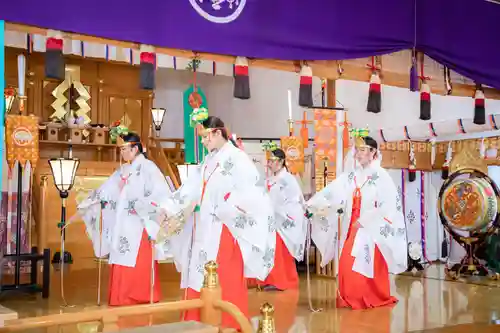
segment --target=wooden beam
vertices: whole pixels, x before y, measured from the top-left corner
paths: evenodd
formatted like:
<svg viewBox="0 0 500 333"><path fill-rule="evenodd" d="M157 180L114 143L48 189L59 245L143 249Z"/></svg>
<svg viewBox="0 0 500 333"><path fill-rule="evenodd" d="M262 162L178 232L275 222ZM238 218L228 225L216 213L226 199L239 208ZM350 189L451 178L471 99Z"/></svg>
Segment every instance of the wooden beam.
<svg viewBox="0 0 500 333"><path fill-rule="evenodd" d="M349 61L342 61L342 66L345 72L340 76L338 72L338 62L335 60L323 60L321 61L307 61L312 70L314 76L325 78L333 80L340 79L368 82L372 71L364 65L349 63ZM156 52L162 54L190 59L195 57L201 60L206 60L220 62L234 63L235 56L208 53L161 47L156 47ZM267 59L249 59L250 66L253 66L298 73L300 69L297 65L297 61L291 61ZM79 40L94 43L107 44L124 48L139 49L140 44L131 42L115 40L79 34L71 33L64 33L64 38ZM400 73L381 70L382 84L392 86L405 88L409 88L409 73ZM48 29L7 22L5 22L5 30L14 31L32 34L46 35ZM466 96L471 97L474 95L475 87L471 85L453 83L453 96ZM431 86L432 93L444 95L446 93L442 80L433 78L427 83ZM500 99L500 90L489 88L485 88L485 96L489 99Z"/></svg>

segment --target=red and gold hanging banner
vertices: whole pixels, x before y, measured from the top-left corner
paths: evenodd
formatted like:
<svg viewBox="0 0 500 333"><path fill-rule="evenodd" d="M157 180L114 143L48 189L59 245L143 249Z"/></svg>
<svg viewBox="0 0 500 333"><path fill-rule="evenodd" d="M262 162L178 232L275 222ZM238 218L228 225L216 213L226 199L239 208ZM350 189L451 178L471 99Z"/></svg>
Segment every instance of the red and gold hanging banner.
<svg viewBox="0 0 500 333"><path fill-rule="evenodd" d="M303 173L305 169L304 156L304 150L302 138L297 137L293 136L289 136L285 137L281 137L281 149L285 152L286 158L286 164L290 173L294 174L298 174Z"/></svg>
<svg viewBox="0 0 500 333"><path fill-rule="evenodd" d="M336 110L315 109L314 114L315 142L315 161L316 191L321 190L326 184L335 179L336 175L337 142L337 131Z"/></svg>
<svg viewBox="0 0 500 333"><path fill-rule="evenodd" d="M24 168L24 166L28 160L33 168L35 167L39 159L39 139L38 118L34 116L8 115L6 118L6 139L7 161L10 167L13 167L17 160Z"/></svg>

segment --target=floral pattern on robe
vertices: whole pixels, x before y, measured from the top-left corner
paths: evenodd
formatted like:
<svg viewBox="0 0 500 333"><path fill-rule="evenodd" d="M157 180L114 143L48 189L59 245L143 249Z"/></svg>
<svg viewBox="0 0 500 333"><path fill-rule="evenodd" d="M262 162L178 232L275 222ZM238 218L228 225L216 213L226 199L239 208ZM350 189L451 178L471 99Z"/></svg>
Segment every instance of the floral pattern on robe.
<svg viewBox="0 0 500 333"><path fill-rule="evenodd" d="M223 224L227 227L241 249L246 277L264 280L274 265L275 237L275 220L270 199L254 164L248 155L228 142L219 151L208 154L203 163L194 170L180 188L171 196L162 201L160 205L167 213L168 217L177 216L184 222L180 233L170 238L169 249L182 276L181 288L191 288L197 291L201 289L203 281L203 268L206 263L217 258Z"/></svg>
<svg viewBox="0 0 500 333"><path fill-rule="evenodd" d="M275 213L276 227L277 231L283 240L290 254L298 260L302 260L304 256L305 243L307 231L307 220L305 217L305 203L301 189L295 177L284 169L275 176L268 179L270 196L272 200Z"/></svg>
<svg viewBox="0 0 500 333"><path fill-rule="evenodd" d="M356 186L361 187L361 213L358 222L361 226L356 235L351 255L356 258L352 269L368 277L373 277L373 260L375 244L379 249L387 262L390 273L399 274L407 269L407 245L405 224L398 192L389 174L378 163L372 163L369 167L342 174L318 193L307 203L309 210L313 213L312 222L312 238L322 256L321 266L323 266L336 257L337 242L339 229L339 218L338 209L342 210L340 225L340 238L339 249L342 250L349 229L351 217L353 196Z"/></svg>
<svg viewBox="0 0 500 333"><path fill-rule="evenodd" d="M141 154L136 157L131 164L126 164L110 176L108 180L78 205L78 211L85 223L87 233L92 241L96 257L103 257L109 255L109 263L130 267L135 266L143 231L146 230L150 239L155 240L158 234L160 227L157 222L158 209L154 203L171 194L166 179L156 165ZM167 255L163 252L163 244L157 244L156 259L161 260ZM102 239L100 233L102 212Z"/></svg>

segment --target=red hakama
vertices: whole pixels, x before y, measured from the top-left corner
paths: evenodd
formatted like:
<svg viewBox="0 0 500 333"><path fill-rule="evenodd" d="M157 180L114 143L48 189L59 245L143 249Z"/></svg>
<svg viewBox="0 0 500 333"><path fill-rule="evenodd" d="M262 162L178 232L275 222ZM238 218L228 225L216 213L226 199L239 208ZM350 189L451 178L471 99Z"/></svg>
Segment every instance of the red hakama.
<svg viewBox="0 0 500 333"><path fill-rule="evenodd" d="M263 284L273 286L280 290L298 289L299 285L299 280L294 257L290 253L284 242L278 232L276 234L276 242L275 259L273 268Z"/></svg>
<svg viewBox="0 0 500 333"><path fill-rule="evenodd" d="M146 232L144 229L142 236L135 267L129 267L113 264L110 270L109 301L108 302L110 306L121 306L150 303L151 281L151 274L152 248ZM161 288L158 271L158 263L155 261L155 279L153 301L159 302L161 295Z"/></svg>
<svg viewBox="0 0 500 333"><path fill-rule="evenodd" d="M338 280L339 286L339 294L337 298L337 305L340 307L348 307L354 310L373 308L397 303L397 299L391 296L388 267L386 261L376 245L375 244L374 265L374 278L368 278L352 270L355 258L351 256L353 246L359 226L356 224L360 216L361 196L359 189L353 199L353 206L349 230L342 251L339 264Z"/></svg>
<svg viewBox="0 0 500 333"><path fill-rule="evenodd" d="M248 318L248 291L246 285L246 281L244 277L244 264L240 248L237 242L232 235L227 227L223 225L218 253L216 261L218 265L217 271L222 295L222 300L235 304L243 314ZM222 321L221 326L225 328L233 328L239 330L241 329L235 320L228 314L224 312L222 315ZM200 309L184 311L183 316L183 320L188 321L200 321ZM185 296L185 300L200 298L200 293L188 287Z"/></svg>

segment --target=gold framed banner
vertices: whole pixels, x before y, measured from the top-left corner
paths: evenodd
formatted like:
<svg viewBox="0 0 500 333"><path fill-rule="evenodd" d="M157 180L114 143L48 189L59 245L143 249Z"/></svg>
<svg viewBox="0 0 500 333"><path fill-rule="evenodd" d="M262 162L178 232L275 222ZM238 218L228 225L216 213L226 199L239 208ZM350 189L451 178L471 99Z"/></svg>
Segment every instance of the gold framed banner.
<svg viewBox="0 0 500 333"><path fill-rule="evenodd" d="M6 139L7 161L10 167L12 168L17 160L23 168L28 160L34 169L39 159L39 140L38 117L34 116L8 115L6 118Z"/></svg>
<svg viewBox="0 0 500 333"><path fill-rule="evenodd" d="M315 142L315 169L316 191L320 191L325 185L336 177L337 140L337 125L336 110L314 109L314 116Z"/></svg>
<svg viewBox="0 0 500 333"><path fill-rule="evenodd" d="M285 137L281 137L281 149L285 152L286 158L286 164L288 168L290 173L295 174L299 174L303 173L305 169L304 158L304 149L303 142L302 138L297 137L293 136L289 136Z"/></svg>

